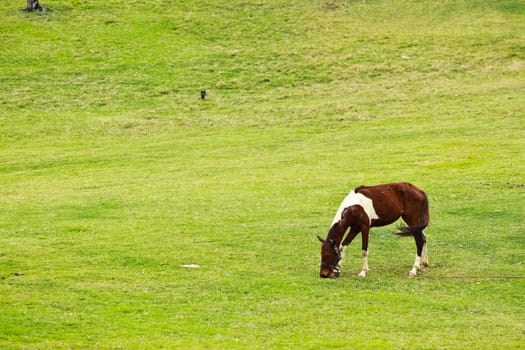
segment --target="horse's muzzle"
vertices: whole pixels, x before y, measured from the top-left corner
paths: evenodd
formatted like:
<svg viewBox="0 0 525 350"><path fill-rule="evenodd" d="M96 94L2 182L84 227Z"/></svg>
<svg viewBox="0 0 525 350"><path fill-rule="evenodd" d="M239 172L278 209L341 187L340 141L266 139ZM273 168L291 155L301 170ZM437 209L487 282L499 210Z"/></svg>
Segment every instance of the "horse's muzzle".
<svg viewBox="0 0 525 350"><path fill-rule="evenodd" d="M334 272L328 273L320 273L320 277L323 278L338 278L340 275L340 271L336 270L332 271Z"/></svg>

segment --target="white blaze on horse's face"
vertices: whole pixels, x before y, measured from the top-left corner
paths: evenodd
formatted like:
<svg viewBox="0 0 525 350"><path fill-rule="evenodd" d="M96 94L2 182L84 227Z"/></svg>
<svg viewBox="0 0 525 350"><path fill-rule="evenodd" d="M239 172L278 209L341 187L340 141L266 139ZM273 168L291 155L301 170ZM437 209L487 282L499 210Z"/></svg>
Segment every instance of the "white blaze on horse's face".
<svg viewBox="0 0 525 350"><path fill-rule="evenodd" d="M341 220L341 216L344 210L350 206L357 205L361 206L367 215L370 221L370 225L373 219L378 219L379 217L376 212L373 204L372 200L361 193L356 193L353 189L345 198L340 205L336 214L332 222L332 225L340 221Z"/></svg>

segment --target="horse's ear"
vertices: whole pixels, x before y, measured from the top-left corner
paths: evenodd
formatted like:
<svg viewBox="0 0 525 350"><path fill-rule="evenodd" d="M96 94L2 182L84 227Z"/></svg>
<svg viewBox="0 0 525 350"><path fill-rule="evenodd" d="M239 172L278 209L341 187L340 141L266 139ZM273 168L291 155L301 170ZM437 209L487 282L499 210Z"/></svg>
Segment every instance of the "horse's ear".
<svg viewBox="0 0 525 350"><path fill-rule="evenodd" d="M317 236L318 240L322 243L323 243L326 241L323 239L319 236Z"/></svg>

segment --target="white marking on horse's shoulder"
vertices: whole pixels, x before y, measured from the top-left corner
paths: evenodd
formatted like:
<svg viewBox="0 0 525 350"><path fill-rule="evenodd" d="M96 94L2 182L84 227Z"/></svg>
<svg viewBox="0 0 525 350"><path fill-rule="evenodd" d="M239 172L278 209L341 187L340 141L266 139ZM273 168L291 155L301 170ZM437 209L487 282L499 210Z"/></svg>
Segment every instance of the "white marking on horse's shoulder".
<svg viewBox="0 0 525 350"><path fill-rule="evenodd" d="M376 212L373 203L372 199L368 197L361 193L357 193L361 201L358 204L362 206L369 219L371 225L372 220L375 219L379 219L379 217Z"/></svg>
<svg viewBox="0 0 525 350"><path fill-rule="evenodd" d="M353 189L345 198L340 205L338 210L333 220L332 225L338 222L341 218L342 213L344 209L353 205L357 205L361 206L369 218L370 224L373 219L377 219L379 218L374 208L372 200L368 197L361 193L356 193Z"/></svg>

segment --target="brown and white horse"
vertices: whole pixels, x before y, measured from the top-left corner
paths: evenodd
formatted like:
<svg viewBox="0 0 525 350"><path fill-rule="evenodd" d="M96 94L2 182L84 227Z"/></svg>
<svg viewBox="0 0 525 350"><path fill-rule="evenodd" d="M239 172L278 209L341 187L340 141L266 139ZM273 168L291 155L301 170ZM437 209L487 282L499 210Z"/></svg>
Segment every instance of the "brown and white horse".
<svg viewBox="0 0 525 350"><path fill-rule="evenodd" d="M426 193L409 183L402 182L371 186L361 186L356 188L348 194L341 204L335 216L326 239L318 238L322 243L320 277L339 277L344 250L361 231L362 237L362 246L363 266L359 276L364 278L368 271L368 241L370 228L388 225L394 222L401 217L408 226L400 227L399 236L414 236L417 248L417 253L414 264L409 273L409 277L415 277L418 270L428 266L428 257L426 245L426 237L423 231L429 223L429 212L428 201ZM343 236L349 227L349 232L343 241Z"/></svg>

